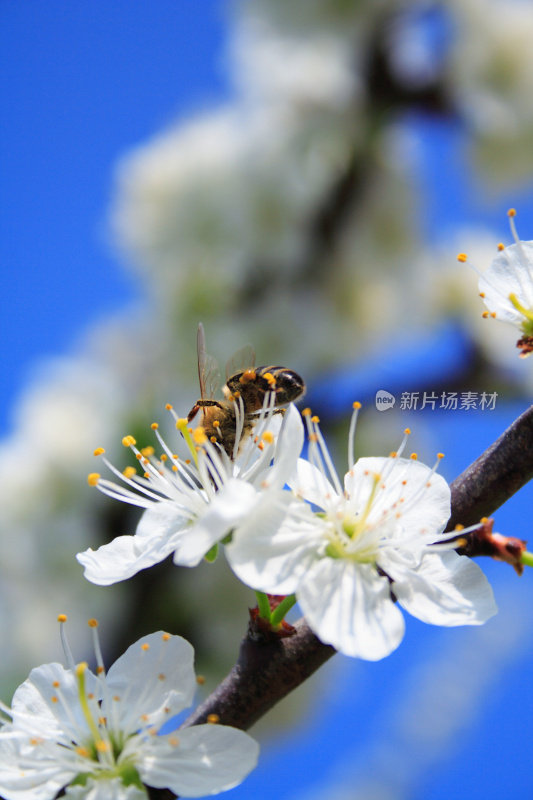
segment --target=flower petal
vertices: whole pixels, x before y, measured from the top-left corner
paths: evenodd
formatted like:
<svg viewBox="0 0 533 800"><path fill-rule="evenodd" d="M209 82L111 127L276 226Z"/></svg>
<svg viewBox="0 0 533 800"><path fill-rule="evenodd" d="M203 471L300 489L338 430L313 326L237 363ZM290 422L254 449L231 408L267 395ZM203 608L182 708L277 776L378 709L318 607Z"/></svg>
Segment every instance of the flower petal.
<svg viewBox="0 0 533 800"><path fill-rule="evenodd" d="M519 324L523 321L524 317L513 305L509 299L511 293L515 294L520 303L528 309L533 309L533 242L520 241L520 249L516 243L507 247L495 257L490 266L480 278L478 284L480 292L484 294L484 302L488 309L497 313L497 318L515 324Z"/></svg>
<svg viewBox="0 0 533 800"><path fill-rule="evenodd" d="M158 725L192 704L196 686L195 674L193 666L194 652L193 648L184 638L159 631L142 638L128 648L109 669L106 678L106 684L110 690L104 699L103 706L115 702L109 698L119 696L120 728L130 733L135 731L147 723L140 718L150 717L149 721ZM112 719L111 709L106 709L105 715ZM162 719L151 719L155 715Z"/></svg>
<svg viewBox="0 0 533 800"><path fill-rule="evenodd" d="M210 503L206 507L205 513L187 530L186 534L178 543L175 550L174 563L188 567L196 566L215 543L221 540L244 517L251 512L258 495L253 486L245 481L237 479L230 479L214 496Z"/></svg>
<svg viewBox="0 0 533 800"><path fill-rule="evenodd" d="M296 470L296 476L288 482L292 490L300 497L317 506L322 509L329 505L328 501L336 499L338 494L332 485L322 472L305 459L298 459Z"/></svg>
<svg viewBox="0 0 533 800"><path fill-rule="evenodd" d="M97 585L110 585L131 577L141 570L151 566L163 560L175 547L175 542L170 541L159 541L147 549L143 550L142 542L134 536L127 535L117 537L111 542L100 547L95 551L91 548L76 555L77 560L84 568L84 575L86 579Z"/></svg>
<svg viewBox="0 0 533 800"><path fill-rule="evenodd" d="M2 730L2 735L0 739L0 786L3 800L49 800L55 796L59 790L75 777L76 772L65 769L64 763L60 763L58 753L58 760L50 758L50 752L41 759L37 758L34 752L35 748L31 748L31 763L27 762L23 770L20 765L29 747L28 742L28 737L16 736L10 737L6 726Z"/></svg>
<svg viewBox="0 0 533 800"><path fill-rule="evenodd" d="M440 475L433 473L427 465L413 459L395 458L366 457L359 459L345 477L345 490L352 501L356 501L359 509L365 509L375 485L375 476L379 475L381 480L373 499L372 506L368 516L368 524L380 522L387 517L399 521L397 528L403 537L406 532L431 534L439 532L444 526L450 515L450 490L448 484Z"/></svg>
<svg viewBox="0 0 533 800"><path fill-rule="evenodd" d="M268 481L270 486L281 488L287 483L289 483L295 472L297 463L303 446L304 436L304 428L301 416L294 404L290 404L285 413L280 433L277 440L273 465L268 475Z"/></svg>
<svg viewBox="0 0 533 800"><path fill-rule="evenodd" d="M148 785L158 788L168 788L179 796L188 797L199 797L224 791L238 785L256 765L259 751L259 745L247 734L231 727L205 724L180 730L175 734L151 738L146 743L140 758L136 765L143 781Z"/></svg>
<svg viewBox="0 0 533 800"><path fill-rule="evenodd" d="M447 551L442 554L431 552L426 554L417 570L408 572L400 579L394 581L393 590L400 604L413 616L427 623L444 626L471 625L481 624L495 614L497 610L491 586L480 568L472 560L453 551Z"/></svg>
<svg viewBox="0 0 533 800"><path fill-rule="evenodd" d="M226 546L225 551L230 566L242 582L255 589L276 594L289 594L294 592L300 577L315 559L317 543L322 538L321 526L316 527L314 514L302 502L295 502L289 492L273 490L264 494L251 515L242 522L234 532L232 542ZM290 508L296 509L300 515L308 515L308 522L290 518Z"/></svg>
<svg viewBox="0 0 533 800"><path fill-rule="evenodd" d="M36 736L45 736L65 744L70 743L72 737L69 733L74 718L80 730L90 733L79 704L79 694L75 675L58 663L48 663L33 669L27 679L18 687L13 696L12 702L13 720L15 725L20 724L21 729L34 731ZM86 689L98 699L101 693L99 684L95 676L87 670L85 674Z"/></svg>
<svg viewBox="0 0 533 800"><path fill-rule="evenodd" d="M310 627L323 642L332 645L344 654L370 660L378 660L390 654L402 640L405 626L403 616L391 599L388 580L378 574L374 566L369 564L358 564L340 559L324 558L314 564L302 580L297 592L297 599Z"/></svg>

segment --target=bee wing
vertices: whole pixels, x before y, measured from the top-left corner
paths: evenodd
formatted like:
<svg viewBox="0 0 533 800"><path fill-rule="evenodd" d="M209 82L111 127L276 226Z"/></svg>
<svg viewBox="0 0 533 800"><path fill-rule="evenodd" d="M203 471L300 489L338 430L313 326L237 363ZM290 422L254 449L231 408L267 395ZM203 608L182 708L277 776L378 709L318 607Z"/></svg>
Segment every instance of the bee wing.
<svg viewBox="0 0 533 800"><path fill-rule="evenodd" d="M201 399L210 399L214 398L220 386L220 370L218 364L215 359L206 352L205 341L205 333L202 323L199 323L197 337L198 371Z"/></svg>
<svg viewBox="0 0 533 800"><path fill-rule="evenodd" d="M246 345L235 352L226 364L226 380L227 380L237 373L243 372L247 369L255 366L255 353L254 348L250 345Z"/></svg>

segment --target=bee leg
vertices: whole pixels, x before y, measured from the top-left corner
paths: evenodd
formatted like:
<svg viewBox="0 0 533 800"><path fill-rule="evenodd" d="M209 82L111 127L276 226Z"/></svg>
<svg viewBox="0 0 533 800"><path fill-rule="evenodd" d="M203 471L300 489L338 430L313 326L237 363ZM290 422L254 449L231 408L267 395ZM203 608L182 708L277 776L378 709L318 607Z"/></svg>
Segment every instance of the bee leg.
<svg viewBox="0 0 533 800"><path fill-rule="evenodd" d="M191 422L194 418L200 409L200 407L197 402L193 407L188 414L187 419L188 422Z"/></svg>
<svg viewBox="0 0 533 800"><path fill-rule="evenodd" d="M222 409L223 407L218 401L212 400L198 400L189 413L187 417L188 422L192 421L198 412L202 407L210 407L215 406Z"/></svg>

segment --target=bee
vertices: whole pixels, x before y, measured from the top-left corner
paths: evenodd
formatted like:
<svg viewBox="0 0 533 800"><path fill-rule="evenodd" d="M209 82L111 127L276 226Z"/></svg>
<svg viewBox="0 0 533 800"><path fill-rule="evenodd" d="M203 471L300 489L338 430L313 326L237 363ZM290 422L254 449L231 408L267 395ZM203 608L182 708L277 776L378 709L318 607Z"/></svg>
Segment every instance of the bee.
<svg viewBox="0 0 533 800"><path fill-rule="evenodd" d="M200 397L188 414L188 422L192 421L198 412L202 411L202 425L208 438L220 445L231 459L236 456L240 445L250 434L264 406L267 393L273 392L274 413L283 413L285 406L302 396L305 391L305 385L301 377L294 371L281 366L255 366L255 352L249 345L236 352L226 365L226 382L222 389L224 400L214 400L220 385L220 374L216 360L206 353L204 328L201 322L198 327L197 342Z"/></svg>

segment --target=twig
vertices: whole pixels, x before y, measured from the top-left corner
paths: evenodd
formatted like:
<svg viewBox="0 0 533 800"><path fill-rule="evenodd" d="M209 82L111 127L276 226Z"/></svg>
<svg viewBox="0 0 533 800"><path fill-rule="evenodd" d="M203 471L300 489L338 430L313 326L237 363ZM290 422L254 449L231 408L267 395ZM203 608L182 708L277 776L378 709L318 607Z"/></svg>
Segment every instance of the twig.
<svg viewBox="0 0 533 800"><path fill-rule="evenodd" d="M446 530L453 530L459 523L466 526L474 524L482 518L489 516L533 477L533 406L531 406L474 462L451 484L451 493L452 513ZM477 552L467 552L471 556L476 556Z"/></svg>

